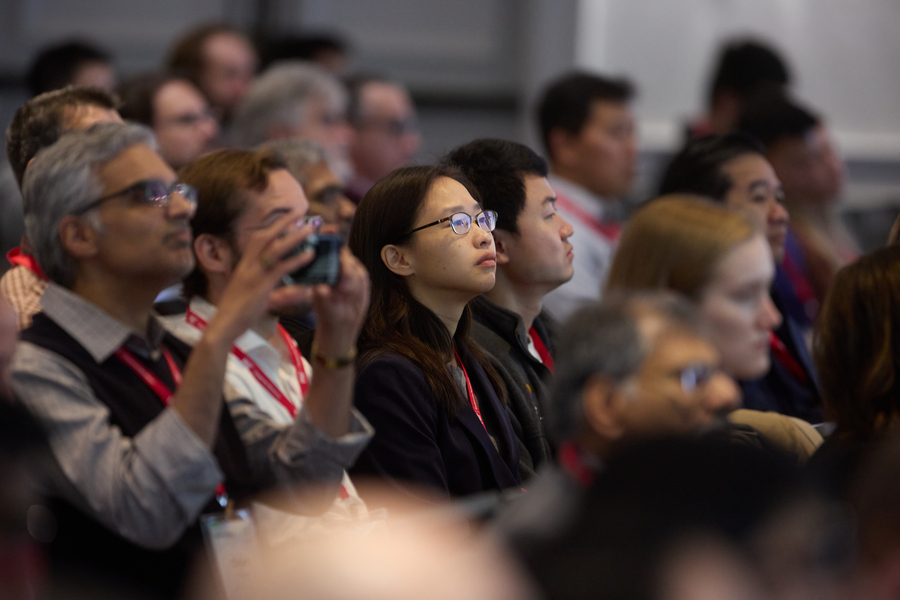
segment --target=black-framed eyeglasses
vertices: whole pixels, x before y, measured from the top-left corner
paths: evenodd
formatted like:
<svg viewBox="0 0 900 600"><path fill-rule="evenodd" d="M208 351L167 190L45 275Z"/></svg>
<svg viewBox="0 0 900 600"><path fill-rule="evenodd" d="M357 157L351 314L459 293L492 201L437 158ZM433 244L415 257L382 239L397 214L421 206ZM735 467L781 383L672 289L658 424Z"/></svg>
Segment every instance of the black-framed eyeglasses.
<svg viewBox="0 0 900 600"><path fill-rule="evenodd" d="M717 368L708 364L698 363L687 366L678 372L682 390L687 394L691 394L704 387L718 370Z"/></svg>
<svg viewBox="0 0 900 600"><path fill-rule="evenodd" d="M118 191L99 198L78 210L73 215L81 215L97 207L108 200L130 194L140 203L165 208L171 204L171 196L175 193L181 195L195 210L197 203L197 190L188 184L177 182L167 186L162 180L143 180Z"/></svg>
<svg viewBox="0 0 900 600"><path fill-rule="evenodd" d="M449 221L452 229L456 234L463 235L468 233L474 220L480 228L487 232L491 232L495 229L498 215L494 210L485 210L475 215L474 217L463 212L455 213L450 216L419 227L412 230L407 234L411 234L420 230Z"/></svg>

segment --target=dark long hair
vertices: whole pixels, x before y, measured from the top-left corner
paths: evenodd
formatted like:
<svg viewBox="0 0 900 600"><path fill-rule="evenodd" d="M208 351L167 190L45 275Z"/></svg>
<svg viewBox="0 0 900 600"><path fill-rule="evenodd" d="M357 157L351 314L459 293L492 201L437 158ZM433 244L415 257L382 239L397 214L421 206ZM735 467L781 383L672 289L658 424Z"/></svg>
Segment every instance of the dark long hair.
<svg viewBox="0 0 900 600"><path fill-rule="evenodd" d="M893 421L900 418L900 247L895 246L875 251L838 272L821 308L815 330L813 354L819 375L827 416L838 424L836 435L857 439L871 439L886 431Z"/></svg>
<svg viewBox="0 0 900 600"><path fill-rule="evenodd" d="M462 355L466 352L483 367L502 402L506 397L505 387L486 354L469 338L471 308L466 305L452 340L445 326L436 314L412 296L405 278L390 271L381 259L381 250L387 244L406 244L426 197L436 180L447 177L459 182L478 200L477 192L456 168L445 166L416 166L395 170L377 182L361 200L352 225L348 245L369 271L371 279L371 303L358 341L361 367L380 354L391 351L405 357L421 369L440 406L452 416L466 401L445 367L456 349Z"/></svg>

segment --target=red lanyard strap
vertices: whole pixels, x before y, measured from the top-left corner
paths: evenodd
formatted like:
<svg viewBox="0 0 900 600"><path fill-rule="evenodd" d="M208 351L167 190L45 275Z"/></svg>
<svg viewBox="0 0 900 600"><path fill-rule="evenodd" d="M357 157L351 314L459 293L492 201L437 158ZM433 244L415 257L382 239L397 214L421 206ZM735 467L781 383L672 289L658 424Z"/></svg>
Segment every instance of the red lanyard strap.
<svg viewBox="0 0 900 600"><path fill-rule="evenodd" d="M769 338L771 351L775 358L786 369L803 385L808 385L808 377L800 364L790 353L786 346L777 336L774 332L770 332Z"/></svg>
<svg viewBox="0 0 900 600"><path fill-rule="evenodd" d="M456 357L457 363L464 375L469 400L473 410L484 428L487 430L479 407L468 375L464 365L459 356L458 352L454 348L454 353Z"/></svg>
<svg viewBox="0 0 900 600"><path fill-rule="evenodd" d="M539 355L543 364L550 370L551 374L555 372L555 363L546 346L541 338L538 334L533 326L528 331L535 349Z"/></svg>
<svg viewBox="0 0 900 600"><path fill-rule="evenodd" d="M170 405L173 393L157 375L151 371L123 346L114 351L115 356L141 378L147 386L151 388L167 408ZM162 347L162 353L165 359L176 388L182 383L182 372L166 348ZM228 497L224 484L220 482L216 487L216 500L223 508L227 505Z"/></svg>
<svg viewBox="0 0 900 600"><path fill-rule="evenodd" d="M296 417L297 407L262 370L255 361L234 344L231 349L231 353L248 369L259 384L280 404L286 409L292 418ZM310 384L309 377L303 364L302 355L297 347L295 342L284 328L279 324L278 329L291 355L291 360L296 370L302 398L306 396ZM205 320L189 308L186 313L186 322L201 331L205 330L208 324Z"/></svg>
<svg viewBox="0 0 900 600"><path fill-rule="evenodd" d="M603 237L614 242L618 240L621 232L621 226L617 223L611 223L603 222L596 218L570 199L562 194L557 193L556 205L575 216L581 222L592 229Z"/></svg>
<svg viewBox="0 0 900 600"><path fill-rule="evenodd" d="M24 267L31 271L41 279L45 281L49 280L42 270L34 257L21 252L21 248L17 247L7 251L6 257L10 264Z"/></svg>

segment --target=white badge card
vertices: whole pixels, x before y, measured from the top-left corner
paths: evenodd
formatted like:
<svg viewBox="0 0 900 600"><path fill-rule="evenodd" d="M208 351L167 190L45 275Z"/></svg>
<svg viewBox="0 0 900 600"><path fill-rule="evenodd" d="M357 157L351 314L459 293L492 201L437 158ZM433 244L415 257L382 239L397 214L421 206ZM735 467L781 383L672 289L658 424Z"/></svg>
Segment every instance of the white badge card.
<svg viewBox="0 0 900 600"><path fill-rule="evenodd" d="M201 527L205 543L210 554L214 557L215 565L228 599L247 597L246 587L251 578L248 576L257 568L260 557L260 549L252 519L248 511L243 509L234 511L229 515L219 514L201 516Z"/></svg>

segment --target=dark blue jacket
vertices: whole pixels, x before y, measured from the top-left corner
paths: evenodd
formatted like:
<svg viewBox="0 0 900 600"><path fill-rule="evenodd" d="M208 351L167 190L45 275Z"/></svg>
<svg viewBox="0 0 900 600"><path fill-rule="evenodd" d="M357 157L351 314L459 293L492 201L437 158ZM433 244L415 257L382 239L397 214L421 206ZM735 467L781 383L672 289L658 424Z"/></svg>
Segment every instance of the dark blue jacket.
<svg viewBox="0 0 900 600"><path fill-rule="evenodd" d="M497 448L467 401L452 418L438 404L420 369L406 357L386 352L372 360L360 370L355 385L354 404L375 429L375 436L352 469L350 474L371 476L432 488L436 493L453 497L520 486L518 445L507 414L482 367L465 353L461 353L483 417L497 444Z"/></svg>

